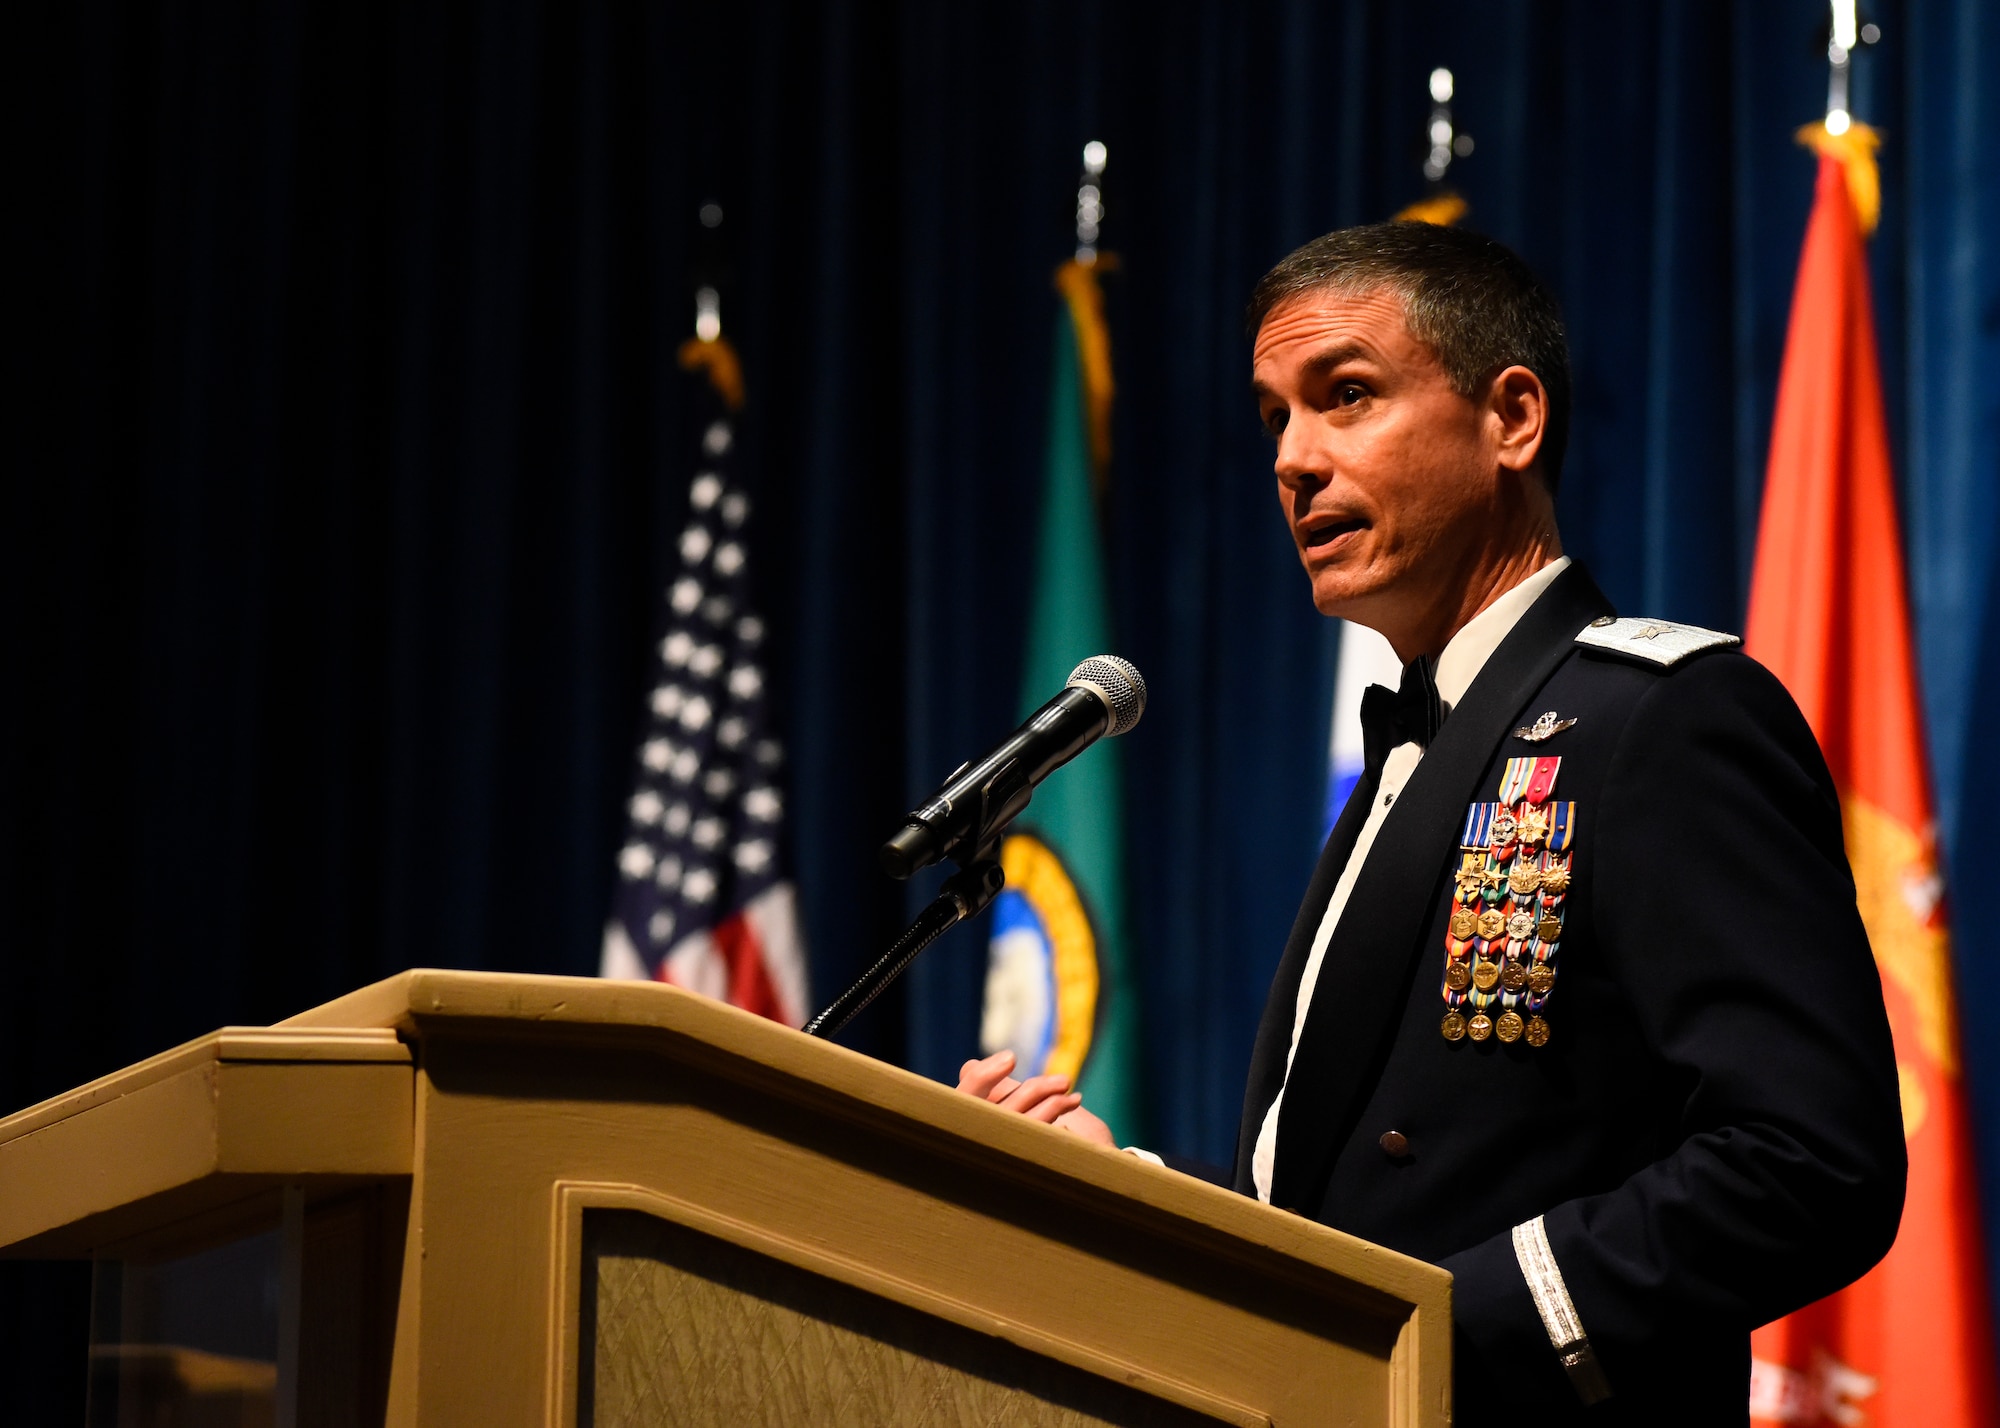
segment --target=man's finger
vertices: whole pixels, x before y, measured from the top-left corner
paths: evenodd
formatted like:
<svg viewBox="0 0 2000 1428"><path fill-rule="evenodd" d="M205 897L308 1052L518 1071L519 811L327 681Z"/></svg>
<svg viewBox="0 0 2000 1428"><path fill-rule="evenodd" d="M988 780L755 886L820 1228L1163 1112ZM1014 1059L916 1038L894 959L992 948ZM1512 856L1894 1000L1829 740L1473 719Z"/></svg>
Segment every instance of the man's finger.
<svg viewBox="0 0 2000 1428"><path fill-rule="evenodd" d="M1029 1112L1049 1098L1067 1093L1070 1088L1069 1077L1059 1074L1044 1074L1026 1079L1014 1092L998 1103L1005 1109L1024 1113Z"/></svg>
<svg viewBox="0 0 2000 1428"><path fill-rule="evenodd" d="M1026 1113L1027 1117L1048 1124L1053 1124L1058 1118L1078 1109L1082 1103L1082 1095L1071 1092L1047 1097Z"/></svg>
<svg viewBox="0 0 2000 1428"><path fill-rule="evenodd" d="M1003 1050L981 1059L969 1060L962 1066L957 1090L989 1100L996 1086L1007 1080L1014 1064L1014 1053L1010 1050Z"/></svg>

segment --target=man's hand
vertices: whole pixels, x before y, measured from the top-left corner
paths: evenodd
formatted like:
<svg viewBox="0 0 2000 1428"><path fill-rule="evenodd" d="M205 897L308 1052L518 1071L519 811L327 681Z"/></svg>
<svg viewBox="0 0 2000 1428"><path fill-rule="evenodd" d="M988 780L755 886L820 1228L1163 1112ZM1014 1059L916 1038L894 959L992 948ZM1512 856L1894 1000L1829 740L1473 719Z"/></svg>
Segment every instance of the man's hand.
<svg viewBox="0 0 2000 1428"><path fill-rule="evenodd" d="M1016 1063L1012 1050L1003 1050L988 1057L964 1063L957 1089L1037 1120L1060 1127L1094 1143L1116 1148L1108 1125L1083 1107L1081 1096L1071 1091L1068 1076L1049 1073L1018 1082L1010 1075Z"/></svg>
<svg viewBox="0 0 2000 1428"><path fill-rule="evenodd" d="M1069 1077L1059 1074L1045 1074L1017 1082L1010 1074L1016 1063L1012 1050L1003 1050L985 1058L964 1063L957 1089L1045 1123L1052 1123L1060 1116L1081 1106L1082 1097L1070 1091Z"/></svg>

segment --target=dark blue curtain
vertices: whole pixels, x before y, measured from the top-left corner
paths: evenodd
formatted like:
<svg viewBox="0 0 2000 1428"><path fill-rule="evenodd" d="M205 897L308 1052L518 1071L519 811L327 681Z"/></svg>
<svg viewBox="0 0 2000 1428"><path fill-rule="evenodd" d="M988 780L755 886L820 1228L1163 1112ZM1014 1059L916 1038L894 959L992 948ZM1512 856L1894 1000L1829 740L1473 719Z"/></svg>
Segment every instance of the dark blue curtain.
<svg viewBox="0 0 2000 1428"><path fill-rule="evenodd" d="M1448 65L1474 151L1451 171L1477 226L1520 248L1563 296L1579 373L1565 535L1624 609L1735 629L1744 606L1773 392L1813 166L1790 136L1825 105L1825 7L1816 3L1227 3L414 5L291 0L231 16L189 7L42 6L0 20L10 266L0 352L6 470L0 561L8 696L0 704L0 1088L18 1106L224 1022L267 1021L409 964L591 972L693 433L673 350L689 329L695 272L717 277L748 369L757 562L795 770L792 835L819 990L829 993L891 937L916 898L874 872L871 849L913 795L1006 728L1015 705L1056 263L1067 253L1079 145L1105 140L1118 408L1107 516L1121 649L1149 675L1153 707L1128 741L1135 920L1146 1002L1153 1144L1215 1159L1227 1154L1255 1015L1316 848L1333 652L1286 541L1247 391L1241 302L1255 275L1301 239L1416 199L1427 72ZM2000 1216L2000 1069L1979 990L2000 971L1978 915L2000 765L1977 714L2000 698L2000 590L1993 567L2000 427L2000 25L1978 0L1873 5L1884 38L1857 58L1855 111L1883 130L1884 223L1871 244L1944 841L1957 882L1967 1053ZM973 1046L983 948L966 932L937 946L849 1039L873 1053L946 1077ZM74 1273L13 1268L0 1284L8 1392L75 1394L81 1293ZM705 246L693 214L710 197L725 207L721 247Z"/></svg>

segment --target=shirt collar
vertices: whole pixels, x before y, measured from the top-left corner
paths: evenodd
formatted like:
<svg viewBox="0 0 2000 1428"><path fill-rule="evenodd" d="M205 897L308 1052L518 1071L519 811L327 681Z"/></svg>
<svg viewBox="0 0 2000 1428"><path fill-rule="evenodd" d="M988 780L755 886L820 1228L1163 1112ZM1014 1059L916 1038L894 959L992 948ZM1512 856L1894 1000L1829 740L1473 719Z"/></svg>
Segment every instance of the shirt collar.
<svg viewBox="0 0 2000 1428"><path fill-rule="evenodd" d="M1449 708L1457 704L1495 650L1556 577L1572 563L1570 558L1562 555L1498 597L1454 635L1437 660L1433 678L1441 701Z"/></svg>

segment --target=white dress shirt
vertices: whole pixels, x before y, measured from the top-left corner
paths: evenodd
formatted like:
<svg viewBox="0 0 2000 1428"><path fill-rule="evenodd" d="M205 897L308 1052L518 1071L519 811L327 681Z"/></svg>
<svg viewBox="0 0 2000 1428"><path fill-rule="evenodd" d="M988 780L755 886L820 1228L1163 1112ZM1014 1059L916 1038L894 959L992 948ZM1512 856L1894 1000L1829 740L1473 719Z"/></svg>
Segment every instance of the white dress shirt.
<svg viewBox="0 0 2000 1428"><path fill-rule="evenodd" d="M1315 935L1299 989L1287 1065L1288 1074L1310 1007L1327 948L1383 822L1424 755L1424 746L1408 741L1388 752L1371 807ZM1447 713L1462 697L1494 651L1552 581L1571 563L1568 557L1559 557L1495 600L1454 635L1438 658L1433 682ZM1283 1093L1282 1087L1262 1122L1253 1153L1252 1171L1258 1199L1269 1203Z"/></svg>

